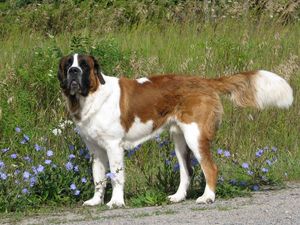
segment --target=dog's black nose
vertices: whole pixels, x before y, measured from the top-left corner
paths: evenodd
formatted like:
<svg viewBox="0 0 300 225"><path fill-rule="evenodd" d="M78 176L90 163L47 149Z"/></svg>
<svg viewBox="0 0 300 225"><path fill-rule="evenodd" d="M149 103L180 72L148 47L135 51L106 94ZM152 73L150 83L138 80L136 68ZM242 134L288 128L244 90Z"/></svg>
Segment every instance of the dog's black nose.
<svg viewBox="0 0 300 225"><path fill-rule="evenodd" d="M79 68L75 67L71 67L69 70L69 74L72 76L76 76L80 74L81 72L81 70Z"/></svg>

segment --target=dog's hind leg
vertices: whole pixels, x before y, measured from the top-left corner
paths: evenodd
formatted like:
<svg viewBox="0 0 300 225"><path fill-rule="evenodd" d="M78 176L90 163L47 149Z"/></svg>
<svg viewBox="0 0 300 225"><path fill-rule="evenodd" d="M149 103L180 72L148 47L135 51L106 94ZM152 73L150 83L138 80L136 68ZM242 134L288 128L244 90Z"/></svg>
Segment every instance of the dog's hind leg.
<svg viewBox="0 0 300 225"><path fill-rule="evenodd" d="M179 127L175 126L172 126L170 130L175 146L175 152L178 159L180 170L180 183L177 191L175 194L168 196L169 200L172 202L181 202L179 201L185 200L187 192L190 182L190 177L192 173L192 169L190 165L190 153L186 143L182 132Z"/></svg>

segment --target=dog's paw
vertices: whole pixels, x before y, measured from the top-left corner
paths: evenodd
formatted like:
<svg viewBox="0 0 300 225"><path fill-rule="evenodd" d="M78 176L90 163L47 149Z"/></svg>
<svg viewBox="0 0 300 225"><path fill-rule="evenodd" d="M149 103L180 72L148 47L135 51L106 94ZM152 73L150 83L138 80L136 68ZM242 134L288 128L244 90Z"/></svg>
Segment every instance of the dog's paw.
<svg viewBox="0 0 300 225"><path fill-rule="evenodd" d="M168 196L169 201L175 203L180 202L184 200L185 200L185 195L183 194L174 193L176 194Z"/></svg>
<svg viewBox="0 0 300 225"><path fill-rule="evenodd" d="M124 200L112 200L114 199L111 200L106 204L110 209L115 208L120 208L125 206Z"/></svg>
<svg viewBox="0 0 300 225"><path fill-rule="evenodd" d="M211 194L204 194L197 199L196 202L198 204L209 204L214 202L215 200L215 194L213 193L209 193Z"/></svg>
<svg viewBox="0 0 300 225"><path fill-rule="evenodd" d="M95 206L101 204L102 204L102 200L99 198L94 198L90 199L84 202L83 205L84 206Z"/></svg>

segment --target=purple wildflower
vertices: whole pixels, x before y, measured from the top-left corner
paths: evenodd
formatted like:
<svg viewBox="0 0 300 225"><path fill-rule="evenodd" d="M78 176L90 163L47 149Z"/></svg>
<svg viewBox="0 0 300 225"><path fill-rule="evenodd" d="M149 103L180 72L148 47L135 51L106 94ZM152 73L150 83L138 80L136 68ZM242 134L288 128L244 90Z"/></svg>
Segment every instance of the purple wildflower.
<svg viewBox="0 0 300 225"><path fill-rule="evenodd" d="M243 163L242 166L244 169L248 169L249 168L249 164L247 163Z"/></svg>
<svg viewBox="0 0 300 225"><path fill-rule="evenodd" d="M20 133L21 131L22 130L18 127L16 127L15 130L17 133Z"/></svg>
<svg viewBox="0 0 300 225"><path fill-rule="evenodd" d="M72 190L76 190L76 186L73 182L70 186L71 191Z"/></svg>
<svg viewBox="0 0 300 225"><path fill-rule="evenodd" d="M28 180L31 174L27 171L24 171L23 176L24 180Z"/></svg>
<svg viewBox="0 0 300 225"><path fill-rule="evenodd" d="M268 168L262 168L262 172L266 173L270 170Z"/></svg>
<svg viewBox="0 0 300 225"><path fill-rule="evenodd" d="M5 165L3 161L0 161L0 169L5 167Z"/></svg>
<svg viewBox="0 0 300 225"><path fill-rule="evenodd" d="M171 157L175 157L176 155L176 153L174 149L170 154Z"/></svg>
<svg viewBox="0 0 300 225"><path fill-rule="evenodd" d="M80 194L80 190L77 189L74 193L75 196L78 196Z"/></svg>
<svg viewBox="0 0 300 225"><path fill-rule="evenodd" d="M31 167L31 168L34 173L34 174L38 174L37 168L34 166Z"/></svg>
<svg viewBox="0 0 300 225"><path fill-rule="evenodd" d="M260 189L258 185L253 185L252 188L253 191L259 191L259 189Z"/></svg>
<svg viewBox="0 0 300 225"><path fill-rule="evenodd" d="M116 176L116 174L111 172L109 174L108 172L105 176L107 177L105 178L110 178L112 181Z"/></svg>
<svg viewBox="0 0 300 225"><path fill-rule="evenodd" d="M49 149L46 154L48 157L54 156L53 155L53 151Z"/></svg>
<svg viewBox="0 0 300 225"><path fill-rule="evenodd" d="M12 159L16 159L17 158L17 154L16 153L12 153L14 154L10 154L12 155L10 156Z"/></svg>
<svg viewBox="0 0 300 225"><path fill-rule="evenodd" d="M81 180L82 183L86 183L87 181L87 180L84 176Z"/></svg>
<svg viewBox="0 0 300 225"><path fill-rule="evenodd" d="M5 153L9 151L11 149L9 148L5 148L1 150L3 151L1 152Z"/></svg>
<svg viewBox="0 0 300 225"><path fill-rule="evenodd" d="M88 153L85 155L85 159L89 160L90 158L90 154Z"/></svg>
<svg viewBox="0 0 300 225"><path fill-rule="evenodd" d="M19 143L23 144L27 143L30 139L29 136L28 136L24 134L23 136L23 140Z"/></svg>
<svg viewBox="0 0 300 225"><path fill-rule="evenodd" d="M196 158L192 158L191 160L191 164L192 166L196 166L199 165L198 160Z"/></svg>
<svg viewBox="0 0 300 225"><path fill-rule="evenodd" d="M36 183L36 177L31 177L29 181L30 181L30 187L33 187Z"/></svg>
<svg viewBox="0 0 300 225"><path fill-rule="evenodd" d="M231 155L229 151L227 150L225 151L224 152L224 157L229 158Z"/></svg>
<svg viewBox="0 0 300 225"><path fill-rule="evenodd" d="M249 170L247 172L248 175L252 176L254 173L253 171Z"/></svg>
<svg viewBox="0 0 300 225"><path fill-rule="evenodd" d="M70 154L69 157L70 161L71 160L75 158L77 157L73 154Z"/></svg>
<svg viewBox="0 0 300 225"><path fill-rule="evenodd" d="M73 169L73 164L71 162L67 162L65 165L66 169L69 171Z"/></svg>
<svg viewBox="0 0 300 225"><path fill-rule="evenodd" d="M218 148L217 150L217 154L220 155L222 155L223 151L222 149Z"/></svg>
<svg viewBox="0 0 300 225"><path fill-rule="evenodd" d="M272 152L277 152L278 149L276 147L272 146L271 148Z"/></svg>
<svg viewBox="0 0 300 225"><path fill-rule="evenodd" d="M173 168L174 173L175 172L178 171L180 167L179 164L180 163L176 163Z"/></svg>
<svg viewBox="0 0 300 225"><path fill-rule="evenodd" d="M79 150L79 154L81 157L84 153L84 150L82 149Z"/></svg>
<svg viewBox="0 0 300 225"><path fill-rule="evenodd" d="M44 171L44 166L42 165L38 165L37 169L38 173L40 173Z"/></svg>
<svg viewBox="0 0 300 225"><path fill-rule="evenodd" d="M228 182L232 185L236 185L237 184L237 180L236 179L232 179Z"/></svg>
<svg viewBox="0 0 300 225"><path fill-rule="evenodd" d="M69 150L73 151L75 148L75 146L73 145L69 145Z"/></svg>
<svg viewBox="0 0 300 225"><path fill-rule="evenodd" d="M155 137L155 141L158 143L161 142L161 138L160 135L156 135Z"/></svg>
<svg viewBox="0 0 300 225"><path fill-rule="evenodd" d="M29 192L27 188L23 188L25 189L22 189L22 193L24 194L28 194Z"/></svg>
<svg viewBox="0 0 300 225"><path fill-rule="evenodd" d="M270 167L272 164L271 160L266 160L266 162Z"/></svg>
<svg viewBox="0 0 300 225"><path fill-rule="evenodd" d="M32 159L28 156L25 156L23 159L26 161L30 162L31 160Z"/></svg>
<svg viewBox="0 0 300 225"><path fill-rule="evenodd" d="M166 165L171 165L171 161L167 159L165 161Z"/></svg>
<svg viewBox="0 0 300 225"><path fill-rule="evenodd" d="M256 157L258 158L261 157L264 151L263 149L259 149L256 153Z"/></svg>
<svg viewBox="0 0 300 225"><path fill-rule="evenodd" d="M52 160L46 159L45 162L45 164L50 165L52 162Z"/></svg>
<svg viewBox="0 0 300 225"><path fill-rule="evenodd" d="M20 172L20 170L16 169L14 173L15 176L19 174Z"/></svg>
<svg viewBox="0 0 300 225"><path fill-rule="evenodd" d="M74 171L77 172L79 172L79 166L77 165L74 166Z"/></svg>
<svg viewBox="0 0 300 225"><path fill-rule="evenodd" d="M34 147L36 151L39 151L43 148L37 144L35 144Z"/></svg>
<svg viewBox="0 0 300 225"><path fill-rule="evenodd" d="M2 180L6 180L7 179L7 175L5 173L1 172L0 173L0 179Z"/></svg>

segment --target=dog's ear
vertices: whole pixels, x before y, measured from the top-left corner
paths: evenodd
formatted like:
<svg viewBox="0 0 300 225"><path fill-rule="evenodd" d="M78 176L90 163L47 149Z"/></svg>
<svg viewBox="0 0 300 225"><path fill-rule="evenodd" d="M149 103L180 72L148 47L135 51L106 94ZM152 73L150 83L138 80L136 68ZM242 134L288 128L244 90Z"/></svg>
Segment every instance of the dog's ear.
<svg viewBox="0 0 300 225"><path fill-rule="evenodd" d="M94 71L99 80L102 85L106 84L105 83L105 81L102 75L100 66L97 60L92 56L91 57L94 63Z"/></svg>
<svg viewBox="0 0 300 225"><path fill-rule="evenodd" d="M67 57L62 57L59 62L57 76L60 83L60 85L63 89L64 83L64 70L65 58Z"/></svg>

